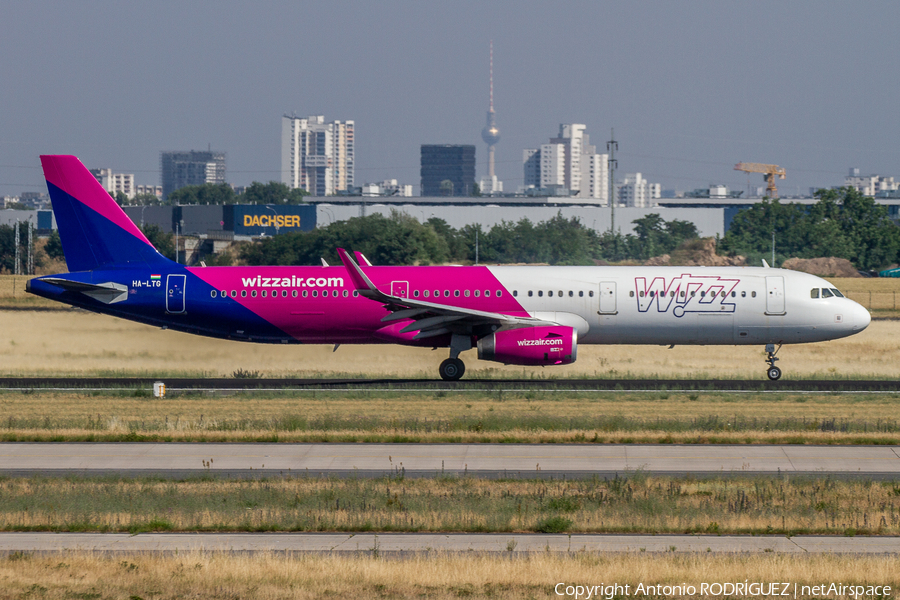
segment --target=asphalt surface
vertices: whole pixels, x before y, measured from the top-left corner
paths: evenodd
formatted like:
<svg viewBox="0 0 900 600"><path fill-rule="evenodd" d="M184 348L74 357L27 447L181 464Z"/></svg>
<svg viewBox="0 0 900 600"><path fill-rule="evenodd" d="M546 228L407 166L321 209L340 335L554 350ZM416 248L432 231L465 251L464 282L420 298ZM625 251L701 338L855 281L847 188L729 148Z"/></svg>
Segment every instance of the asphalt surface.
<svg viewBox="0 0 900 600"><path fill-rule="evenodd" d="M638 535L558 534L507 534L305 533L255 534L249 533L211 534L174 533L116 534L72 533L42 533L0 533L0 554L19 552L53 553L79 550L102 553L133 552L175 553L188 551L255 552L299 552L314 553L404 555L434 552L473 552L511 555L542 552L564 553L595 552L758 553L762 552L797 553L900 554L900 537L786 536Z"/></svg>
<svg viewBox="0 0 900 600"><path fill-rule="evenodd" d="M762 367L759 379L744 380L638 379L484 379L465 379L455 382L426 379L273 379L251 378L244 379L226 378L210 379L188 378L0 378L0 389L122 389L145 388L149 392L156 381L165 383L168 393L176 393L221 390L362 390L370 389L391 390L511 391L530 390L601 391L722 391L766 392L900 392L900 380L799 380L785 379L773 382L766 379Z"/></svg>
<svg viewBox="0 0 900 600"><path fill-rule="evenodd" d="M150 474L174 477L189 475L253 476L316 475L373 477L386 475L427 476L447 474L487 477L558 478L579 478L641 472L656 474L710 476L726 475L787 474L858 476L874 478L900 478L900 446L723 445L501 444L343 444L235 443L1 443L0 448L0 474L14 475L45 474Z"/></svg>

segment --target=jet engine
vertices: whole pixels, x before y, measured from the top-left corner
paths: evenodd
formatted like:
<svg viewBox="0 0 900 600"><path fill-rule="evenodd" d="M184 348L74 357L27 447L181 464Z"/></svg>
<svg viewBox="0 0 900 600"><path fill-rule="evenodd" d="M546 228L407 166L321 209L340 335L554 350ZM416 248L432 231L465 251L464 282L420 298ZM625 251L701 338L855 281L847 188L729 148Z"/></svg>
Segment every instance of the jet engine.
<svg viewBox="0 0 900 600"><path fill-rule="evenodd" d="M572 327L562 326L527 326L500 330L478 340L478 359L517 365L534 366L571 364L575 362L577 355L577 332Z"/></svg>

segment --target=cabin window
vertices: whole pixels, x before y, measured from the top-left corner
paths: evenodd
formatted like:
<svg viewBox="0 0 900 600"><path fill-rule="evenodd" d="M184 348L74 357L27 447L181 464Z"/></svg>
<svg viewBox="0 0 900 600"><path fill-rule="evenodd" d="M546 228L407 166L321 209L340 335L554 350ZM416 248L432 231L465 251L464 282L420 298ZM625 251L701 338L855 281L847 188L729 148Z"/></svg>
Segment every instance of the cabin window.
<svg viewBox="0 0 900 600"><path fill-rule="evenodd" d="M413 294L417 299L419 296L419 292L418 290L414 290Z"/></svg>
<svg viewBox="0 0 900 600"><path fill-rule="evenodd" d="M495 294L496 297L501 297L502 293L502 291L501 290L497 290Z"/></svg>
<svg viewBox="0 0 900 600"><path fill-rule="evenodd" d="M469 296L470 298L470 290L465 290L464 292L464 296L468 298Z"/></svg>
<svg viewBox="0 0 900 600"><path fill-rule="evenodd" d="M583 289L582 291L579 291L579 297L583 297L584 295ZM631 292L632 297L633 296L633 292Z"/></svg>
<svg viewBox="0 0 900 600"><path fill-rule="evenodd" d="M251 296L255 298L257 297L257 292L256 290L252 290L251 292Z"/></svg>
<svg viewBox="0 0 900 600"><path fill-rule="evenodd" d="M563 297L563 291L561 290L559 291L558 292L559 297Z"/></svg>
<svg viewBox="0 0 900 600"><path fill-rule="evenodd" d="M831 291L827 288L824 288L820 291L822 291L822 298L829 298L834 296Z"/></svg>
<svg viewBox="0 0 900 600"><path fill-rule="evenodd" d="M569 297L574 297L574 292L570 290L568 293Z"/></svg>
<svg viewBox="0 0 900 600"><path fill-rule="evenodd" d="M335 299L336 298L340 295L339 294L338 290L333 290L332 295Z"/></svg>
<svg viewBox="0 0 900 600"><path fill-rule="evenodd" d="M551 290L549 291L548 292L548 297L553 297L553 291Z"/></svg>
<svg viewBox="0 0 900 600"><path fill-rule="evenodd" d="M293 290L291 295L292 295L293 298L296 298L298 296L298 292L297 290Z"/></svg>
<svg viewBox="0 0 900 600"><path fill-rule="evenodd" d="M230 293L231 297L237 297L237 292L234 290L233 289Z"/></svg>
<svg viewBox="0 0 900 600"><path fill-rule="evenodd" d="M686 292L682 290L683 291L679 291L679 294L681 298L684 298L686 294Z"/></svg>
<svg viewBox="0 0 900 600"><path fill-rule="evenodd" d="M533 296L533 291L529 290L527 294L529 298Z"/></svg>
<svg viewBox="0 0 900 600"><path fill-rule="evenodd" d="M594 296L594 291L589 291L589 296L592 297Z"/></svg>
<svg viewBox="0 0 900 600"><path fill-rule="evenodd" d="M629 297L634 297L635 294L634 291L629 291ZM580 295L583 295L583 292L580 292Z"/></svg>
<svg viewBox="0 0 900 600"><path fill-rule="evenodd" d="M308 291L306 290L305 289L302 293L302 297L305 298L309 297L308 296Z"/></svg>
<svg viewBox="0 0 900 600"><path fill-rule="evenodd" d="M246 290L242 290L241 292L241 296L242 298L246 298L247 296L247 292Z"/></svg>
<svg viewBox="0 0 900 600"><path fill-rule="evenodd" d="M814 287L811 291L810 296L811 298L815 299L819 298L819 289Z"/></svg>
<svg viewBox="0 0 900 600"><path fill-rule="evenodd" d="M348 296L349 295L347 290L343 290L342 293L342 297L347 298Z"/></svg>
<svg viewBox="0 0 900 600"><path fill-rule="evenodd" d="M742 291L741 294L741 298L746 297L746 291Z"/></svg>
<svg viewBox="0 0 900 600"><path fill-rule="evenodd" d="M449 290L444 290L444 297L449 297L450 295L450 294Z"/></svg>
<svg viewBox="0 0 900 600"><path fill-rule="evenodd" d="M460 292L459 290L455 290L454 293L454 297L460 297Z"/></svg>
<svg viewBox="0 0 900 600"><path fill-rule="evenodd" d="M476 298L480 297L480 290L475 290L474 293L474 295Z"/></svg>
<svg viewBox="0 0 900 600"><path fill-rule="evenodd" d="M424 290L423 292L423 296L426 298L428 298L430 293L429 290Z"/></svg>
<svg viewBox="0 0 900 600"><path fill-rule="evenodd" d="M734 291L731 292L731 296L732 298L736 297L736 292Z"/></svg>
<svg viewBox="0 0 900 600"><path fill-rule="evenodd" d="M486 297L490 297L491 295L491 294L490 290L485 290L484 292L484 296Z"/></svg>
<svg viewBox="0 0 900 600"><path fill-rule="evenodd" d="M690 294L691 297L695 297L696 295L696 291L691 291Z"/></svg>
<svg viewBox="0 0 900 600"><path fill-rule="evenodd" d="M640 297L644 297L645 296L645 292L641 291L639 294Z"/></svg>
<svg viewBox="0 0 900 600"><path fill-rule="evenodd" d="M755 298L757 294L756 291L752 291L750 296Z"/></svg>
<svg viewBox="0 0 900 600"><path fill-rule="evenodd" d="M262 290L261 294L262 298L266 298L267 296L267 290Z"/></svg>
<svg viewBox="0 0 900 600"><path fill-rule="evenodd" d="M319 297L318 296L318 292L317 290L313 290L312 295L315 298Z"/></svg>
<svg viewBox="0 0 900 600"><path fill-rule="evenodd" d="M837 297L841 297L843 298L844 296L838 289L832 288L831 287L831 292Z"/></svg>
<svg viewBox="0 0 900 600"><path fill-rule="evenodd" d="M216 298L218 295L217 291L213 290L211 293L211 297L213 298Z"/></svg>
<svg viewBox="0 0 900 600"><path fill-rule="evenodd" d="M513 290L513 297L517 297L517 290Z"/></svg>
<svg viewBox="0 0 900 600"><path fill-rule="evenodd" d="M438 290L434 290L434 296L435 298L439 298L440 296L440 291Z"/></svg>
<svg viewBox="0 0 900 600"><path fill-rule="evenodd" d="M705 297L706 293L705 291L701 291L701 298Z"/></svg>
<svg viewBox="0 0 900 600"><path fill-rule="evenodd" d="M538 293L538 297L543 297L543 291L539 290Z"/></svg>
<svg viewBox="0 0 900 600"><path fill-rule="evenodd" d="M359 292L354 290L353 295L354 298L359 296Z"/></svg>

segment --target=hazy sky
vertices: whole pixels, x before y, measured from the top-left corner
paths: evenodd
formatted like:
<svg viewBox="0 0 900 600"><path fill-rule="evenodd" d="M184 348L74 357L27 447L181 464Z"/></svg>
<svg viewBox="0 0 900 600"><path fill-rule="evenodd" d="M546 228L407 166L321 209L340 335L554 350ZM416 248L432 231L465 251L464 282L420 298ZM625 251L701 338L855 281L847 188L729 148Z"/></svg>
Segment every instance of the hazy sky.
<svg viewBox="0 0 900 600"><path fill-rule="evenodd" d="M237 185L279 179L281 115L285 112L356 121L357 184L391 178L419 186L419 146L424 143L475 143L479 178L486 172L486 148L480 137L488 104L488 45L494 40L495 109L502 139L497 147L497 173L510 191L522 184L522 149L548 142L563 122L581 122L600 150L614 126L619 146L619 173L639 171L665 188L688 190L718 182L746 190L749 176L732 170L738 161L777 163L787 169L788 179L778 184L783 195L841 183L848 168L900 177L898 121L900 98L896 63L900 53L900 3L893 1L678 1L578 2L484 1L260 2L167 0L149 2L4 0L0 29L5 58L0 64L3 103L0 118L0 195L45 190L37 156L43 153L76 153L86 165L134 173L138 184L159 184L159 151L214 148L228 152L228 181ZM753 175L750 183L762 186L761 176Z"/></svg>

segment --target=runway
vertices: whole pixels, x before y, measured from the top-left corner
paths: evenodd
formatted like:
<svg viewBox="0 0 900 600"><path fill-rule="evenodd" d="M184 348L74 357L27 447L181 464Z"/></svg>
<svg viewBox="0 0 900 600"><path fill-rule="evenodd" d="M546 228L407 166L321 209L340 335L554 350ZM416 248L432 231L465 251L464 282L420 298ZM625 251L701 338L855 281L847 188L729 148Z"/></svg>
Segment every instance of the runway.
<svg viewBox="0 0 900 600"><path fill-rule="evenodd" d="M530 553L629 552L723 553L734 554L775 552L779 553L900 554L900 537L790 536L636 535L562 534L532 534L356 533L274 533L264 534L242 533L152 533L138 534L42 533L0 533L0 554L19 552L51 553L73 551L108 553L132 552L171 553L190 551L255 553L261 552L294 553L405 555L437 552L454 553L488 553L512 556Z"/></svg>
<svg viewBox="0 0 900 600"><path fill-rule="evenodd" d="M17 390L66 390L70 389L113 390L143 388L150 392L155 381L165 383L168 394L210 391L340 391L351 390L427 392L438 391L473 392L513 392L526 390L598 392L602 391L625 392L633 391L768 392L854 392L885 393L900 392L900 380L821 380L789 379L770 381L764 378L747 380L670 379L465 379L453 382L429 379L274 379L252 378L87 378L1 377L0 389Z"/></svg>
<svg viewBox="0 0 900 600"><path fill-rule="evenodd" d="M857 476L872 478L900 478L900 446L721 445L503 444L397 444L187 443L1 443L0 448L0 474L17 475L123 474L180 477L206 474L231 477L302 476L378 477L387 475L416 477L441 475L532 478L577 478L606 477L638 472L663 475L728 476L771 475L775 474Z"/></svg>

